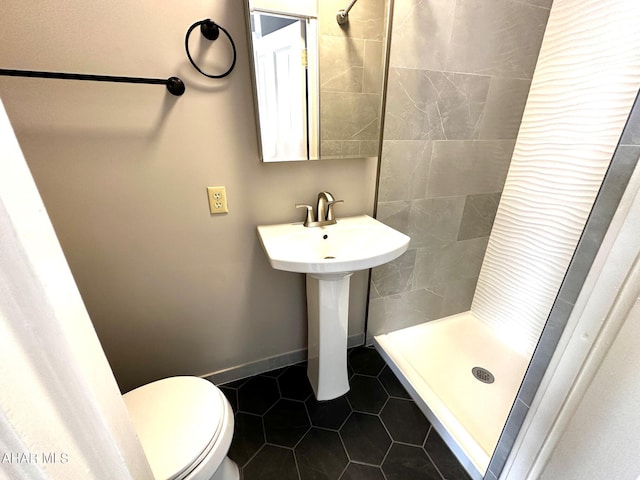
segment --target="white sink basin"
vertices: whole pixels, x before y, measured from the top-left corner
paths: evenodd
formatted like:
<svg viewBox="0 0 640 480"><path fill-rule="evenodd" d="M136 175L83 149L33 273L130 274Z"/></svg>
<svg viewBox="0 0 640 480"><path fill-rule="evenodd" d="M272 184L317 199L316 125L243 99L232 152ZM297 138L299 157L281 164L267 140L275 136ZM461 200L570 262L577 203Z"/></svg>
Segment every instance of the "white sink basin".
<svg viewBox="0 0 640 480"><path fill-rule="evenodd" d="M319 275L326 274L347 273L370 268L386 263L398 257L407 250L410 238L394 229L366 215L338 219L336 224L320 227L304 227L301 223L297 223L263 226L258 226L259 237L272 267L279 270Z"/></svg>
<svg viewBox="0 0 640 480"><path fill-rule="evenodd" d="M374 267L395 259L407 250L411 238L366 215L338 219L336 224L320 227L304 227L302 223L283 224L257 227L260 240L272 267L275 269L306 274L308 324L308 377L318 400L330 400L345 394L349 389L347 363L347 351L349 288L350 277L353 272Z"/></svg>

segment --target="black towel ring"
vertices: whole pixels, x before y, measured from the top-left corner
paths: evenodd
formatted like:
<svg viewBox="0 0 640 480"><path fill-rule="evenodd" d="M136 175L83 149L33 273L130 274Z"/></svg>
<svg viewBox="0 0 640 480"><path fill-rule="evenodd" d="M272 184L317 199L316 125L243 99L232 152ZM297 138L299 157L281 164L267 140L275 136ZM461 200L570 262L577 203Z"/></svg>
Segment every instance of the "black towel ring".
<svg viewBox="0 0 640 480"><path fill-rule="evenodd" d="M226 29L209 19L198 21L191 25L187 31L185 38L185 48L187 56L190 62L197 71L208 78L223 78L230 74L234 67L236 62L236 48L232 38ZM193 60L189 50L189 38L192 31L198 26L200 26L201 33L206 38L213 41L219 37L219 30L223 31L229 40L233 51L233 59L231 65L227 71L219 75L209 74L203 71Z"/></svg>

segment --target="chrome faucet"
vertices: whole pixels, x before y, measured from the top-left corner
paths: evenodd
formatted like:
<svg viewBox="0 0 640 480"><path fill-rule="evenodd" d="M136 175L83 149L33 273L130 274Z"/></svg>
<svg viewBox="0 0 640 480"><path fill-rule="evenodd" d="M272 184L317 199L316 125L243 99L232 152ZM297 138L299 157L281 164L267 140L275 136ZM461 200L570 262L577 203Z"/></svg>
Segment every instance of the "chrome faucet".
<svg viewBox="0 0 640 480"><path fill-rule="evenodd" d="M337 223L334 215L333 206L337 203L342 203L344 200L335 200L331 193L324 191L318 194L317 204L316 208L317 216L314 220L313 206L305 204L295 204L296 208L307 208L307 213L304 225L306 227L314 227L330 225Z"/></svg>

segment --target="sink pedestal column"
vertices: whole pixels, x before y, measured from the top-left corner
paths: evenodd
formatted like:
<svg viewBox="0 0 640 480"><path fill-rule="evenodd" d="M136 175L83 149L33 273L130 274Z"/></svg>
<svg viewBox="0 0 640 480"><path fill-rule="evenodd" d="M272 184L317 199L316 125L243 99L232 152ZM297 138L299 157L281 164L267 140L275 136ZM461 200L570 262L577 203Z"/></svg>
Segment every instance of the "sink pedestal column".
<svg viewBox="0 0 640 480"><path fill-rule="evenodd" d="M318 401L334 399L348 392L349 388L347 366L348 308L349 304L349 286L351 273L342 273L338 274L306 274L308 322L308 377Z"/></svg>

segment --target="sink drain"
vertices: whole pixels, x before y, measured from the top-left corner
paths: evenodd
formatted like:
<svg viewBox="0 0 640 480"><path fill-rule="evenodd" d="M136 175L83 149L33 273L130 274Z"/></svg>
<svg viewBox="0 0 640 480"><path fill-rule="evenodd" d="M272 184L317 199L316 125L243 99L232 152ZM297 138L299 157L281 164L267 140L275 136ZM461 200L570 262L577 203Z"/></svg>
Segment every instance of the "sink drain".
<svg viewBox="0 0 640 480"><path fill-rule="evenodd" d="M337 257L331 256L325 256L324 259L334 259Z"/></svg>
<svg viewBox="0 0 640 480"><path fill-rule="evenodd" d="M472 367L472 373L476 379L484 383L489 384L494 383L495 379L494 375L488 370L484 368L480 367Z"/></svg>

